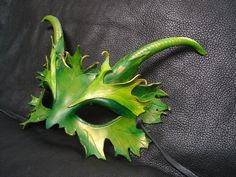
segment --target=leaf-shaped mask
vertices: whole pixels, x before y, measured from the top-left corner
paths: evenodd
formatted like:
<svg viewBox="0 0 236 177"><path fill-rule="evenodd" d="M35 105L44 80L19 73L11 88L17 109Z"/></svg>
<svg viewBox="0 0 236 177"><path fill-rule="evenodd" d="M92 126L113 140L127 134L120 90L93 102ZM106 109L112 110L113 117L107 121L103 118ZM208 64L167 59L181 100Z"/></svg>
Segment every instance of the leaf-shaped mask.
<svg viewBox="0 0 236 177"><path fill-rule="evenodd" d="M145 123L151 124L160 122L160 116L169 110L168 106L162 102L160 98L168 95L162 90L155 87L160 83L155 83L147 84L147 81L143 79L138 75L134 76L141 63L156 53L173 46L186 45L193 47L200 55L205 55L205 50L194 40L184 37L175 37L162 39L151 43L123 57L112 67L109 64L109 54L105 51L101 53L105 56L105 60L99 69L96 69L97 63L90 66L86 69L82 68L83 59L87 56L82 56L78 47L72 56L67 52L64 51L64 42L62 29L60 23L56 17L49 15L44 17L42 21L48 20L54 28L54 36L52 40L52 47L49 61L46 57L46 62L44 70L40 72L37 78L40 79L40 84L43 89L38 97L32 97L31 105L33 109L27 121L23 123L24 126L30 123L34 123L46 120L46 128L49 128L58 123L60 128L64 128L66 133L70 135L77 135L85 149L87 156L94 155L99 158L105 159L103 148L105 139L109 139L114 146L115 154L124 156L130 161L129 150L139 157L140 148L147 148L150 141L141 129L136 128L136 117L140 116ZM102 125L95 125L87 122L77 115L75 112L88 103L95 103L107 107L118 114L119 116L113 120ZM46 88L49 88L53 96L53 103L51 108L47 108L42 103Z"/></svg>

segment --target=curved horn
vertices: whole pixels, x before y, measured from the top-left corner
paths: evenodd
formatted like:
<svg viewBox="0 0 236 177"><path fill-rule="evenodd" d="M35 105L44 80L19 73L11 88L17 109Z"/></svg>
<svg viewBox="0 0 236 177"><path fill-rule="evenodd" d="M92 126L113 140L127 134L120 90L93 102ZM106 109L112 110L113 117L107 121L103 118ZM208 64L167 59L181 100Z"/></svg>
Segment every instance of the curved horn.
<svg viewBox="0 0 236 177"><path fill-rule="evenodd" d="M112 68L112 72L107 74L104 81L107 83L116 82L124 82L130 80L133 75L138 70L139 66L141 63L155 54L164 50L170 47L179 46L189 46L193 48L201 55L206 55L206 51L205 50L199 43L192 39L185 37L169 37L171 38L166 38L158 40L144 46L120 59Z"/></svg>
<svg viewBox="0 0 236 177"><path fill-rule="evenodd" d="M49 68L50 74L50 81L48 81L48 83L51 89L53 96L54 100L55 99L57 94L56 91L56 68L58 59L63 52L64 54L64 41L62 28L60 23L58 19L55 17L51 15L46 15L41 21L41 22L48 21L52 25L54 32L54 36L53 38L51 51L50 56L50 70Z"/></svg>
<svg viewBox="0 0 236 177"><path fill-rule="evenodd" d="M62 40L61 43L62 46L60 46L60 51L61 49L60 53L63 52L64 52L64 41L63 32L60 22L57 17L50 15L48 15L44 17L41 21L42 22L46 21L50 22L51 26L52 25L54 33L53 38L53 42L55 46L60 40Z"/></svg>

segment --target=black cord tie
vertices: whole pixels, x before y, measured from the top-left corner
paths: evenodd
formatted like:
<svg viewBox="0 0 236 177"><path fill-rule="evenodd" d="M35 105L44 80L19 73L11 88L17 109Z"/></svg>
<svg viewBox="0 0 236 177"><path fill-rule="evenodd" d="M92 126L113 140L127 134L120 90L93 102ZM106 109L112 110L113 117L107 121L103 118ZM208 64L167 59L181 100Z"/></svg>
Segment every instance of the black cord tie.
<svg viewBox="0 0 236 177"><path fill-rule="evenodd" d="M192 172L183 166L171 157L170 156L168 153L163 150L154 138L153 138L145 127L141 118L138 117L137 120L137 124L146 134L152 141L157 148L168 163L171 165L181 173L187 177L199 177L196 175Z"/></svg>

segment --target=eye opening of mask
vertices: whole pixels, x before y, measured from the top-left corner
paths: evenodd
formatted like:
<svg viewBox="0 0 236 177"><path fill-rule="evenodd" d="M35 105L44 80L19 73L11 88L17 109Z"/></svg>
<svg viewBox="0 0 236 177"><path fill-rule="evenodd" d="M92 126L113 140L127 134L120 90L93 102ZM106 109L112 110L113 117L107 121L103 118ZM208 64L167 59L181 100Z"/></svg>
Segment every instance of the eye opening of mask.
<svg viewBox="0 0 236 177"><path fill-rule="evenodd" d="M52 109L53 103L53 96L52 92L50 88L47 84L44 84L44 90L45 88L44 93L42 100L42 105L46 107L47 108L48 108Z"/></svg>
<svg viewBox="0 0 236 177"><path fill-rule="evenodd" d="M100 104L90 102L90 103L87 104L81 107L77 110L75 114L85 121L92 124L97 125L101 125L109 122L115 119L120 115L116 113L109 108L105 106L99 105Z"/></svg>

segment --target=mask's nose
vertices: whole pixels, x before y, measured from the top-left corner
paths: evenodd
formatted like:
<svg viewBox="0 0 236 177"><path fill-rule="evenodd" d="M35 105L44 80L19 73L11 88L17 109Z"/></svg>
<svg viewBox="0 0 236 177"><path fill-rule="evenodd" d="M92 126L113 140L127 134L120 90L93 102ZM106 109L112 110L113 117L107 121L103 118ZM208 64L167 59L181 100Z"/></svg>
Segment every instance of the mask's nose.
<svg viewBox="0 0 236 177"><path fill-rule="evenodd" d="M54 125L58 123L59 123L65 119L67 118L65 117L70 117L68 116L72 113L72 109L59 106L56 105L55 104L49 113L48 118L46 120L46 128L48 129L52 127Z"/></svg>

